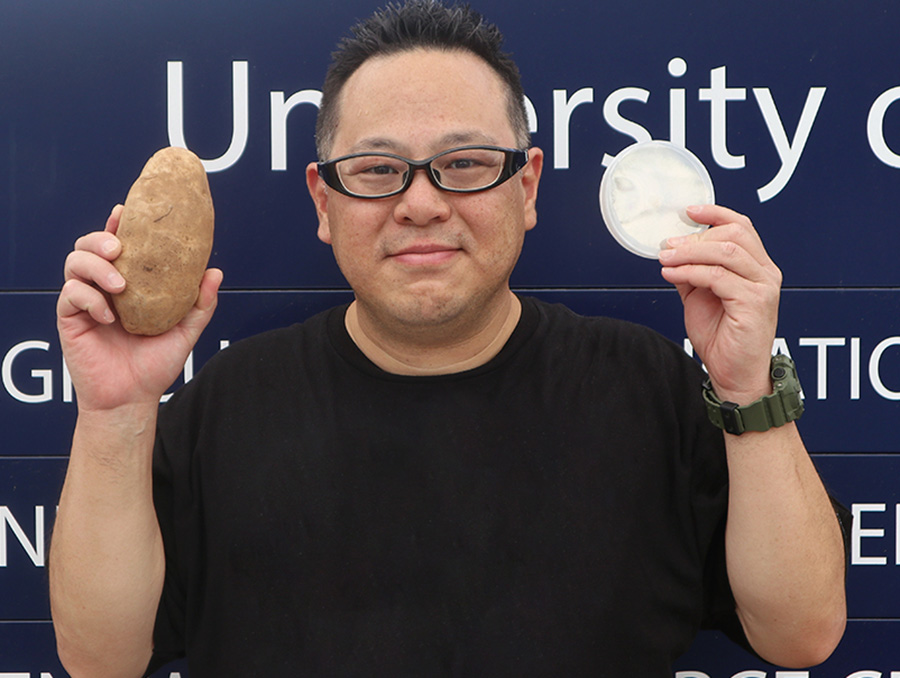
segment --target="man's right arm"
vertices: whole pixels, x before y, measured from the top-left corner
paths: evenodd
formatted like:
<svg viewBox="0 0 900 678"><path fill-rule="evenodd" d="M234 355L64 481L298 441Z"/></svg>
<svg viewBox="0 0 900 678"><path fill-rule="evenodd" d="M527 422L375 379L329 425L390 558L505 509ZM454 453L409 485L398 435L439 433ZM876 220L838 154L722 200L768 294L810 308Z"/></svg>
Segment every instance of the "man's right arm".
<svg viewBox="0 0 900 678"><path fill-rule="evenodd" d="M80 413L73 440L69 465L53 533L49 567L52 614L60 659L71 676L141 676L148 665L152 648L152 633L165 571L162 541L152 501L151 462L156 413L154 408L134 406L115 413Z"/></svg>
<svg viewBox="0 0 900 678"><path fill-rule="evenodd" d="M196 305L178 326L158 337L143 337L127 334L116 320L108 298L126 286L111 262L121 253L121 245L115 236L122 207L115 208L103 230L80 238L65 264L65 282L56 307L61 345L76 393L78 413L69 464L53 532L49 565L51 607L60 658L72 677L141 676L148 664L153 646L153 629L165 573L165 562L161 536L153 504L151 466L159 399L181 370L188 354L212 315L222 272L207 270Z"/></svg>

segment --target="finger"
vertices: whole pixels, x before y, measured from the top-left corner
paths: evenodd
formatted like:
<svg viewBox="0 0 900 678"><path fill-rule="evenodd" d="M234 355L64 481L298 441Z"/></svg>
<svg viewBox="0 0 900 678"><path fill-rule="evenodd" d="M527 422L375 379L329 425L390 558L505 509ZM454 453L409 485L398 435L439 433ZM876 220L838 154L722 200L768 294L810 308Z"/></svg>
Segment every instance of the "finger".
<svg viewBox="0 0 900 678"><path fill-rule="evenodd" d="M733 210L717 205L701 205L687 208L688 214L696 220L714 226L698 234L671 238L667 242L667 248L661 252L660 261L665 265L680 265L686 263L701 263L724 266L745 277L758 282L769 281L780 286L782 277L780 271L768 255L760 237L749 218Z"/></svg>
<svg viewBox="0 0 900 678"><path fill-rule="evenodd" d="M111 261L118 257L121 253L121 242L113 233L106 231L96 231L82 236L76 240L74 247L75 251L89 252L108 260Z"/></svg>
<svg viewBox="0 0 900 678"><path fill-rule="evenodd" d="M684 297L683 291L689 291L693 288L707 289L724 302L738 302L749 307L777 309L779 297L779 286L766 281L754 281L739 275L722 266L687 264L680 266L663 268L661 272L663 277L678 288L680 294Z"/></svg>
<svg viewBox="0 0 900 678"><path fill-rule="evenodd" d="M61 318L67 318L83 312L87 314L98 323L107 325L115 322L115 316L108 304L107 298L96 288L76 279L71 279L64 284L57 302L57 315Z"/></svg>
<svg viewBox="0 0 900 678"><path fill-rule="evenodd" d="M211 268L206 271L201 281L198 296L196 303L181 322L182 327L189 332L198 336L210 321L217 305L218 295L218 290L223 279L223 274L221 270L216 268Z"/></svg>
<svg viewBox="0 0 900 678"><path fill-rule="evenodd" d="M119 226L121 215L124 209L124 205L118 204L113 207L113 208L105 224L105 231L114 234L117 232Z"/></svg>
<svg viewBox="0 0 900 678"><path fill-rule="evenodd" d="M749 225L751 224L749 217L729 208L720 205L710 204L704 205L693 205L686 208L687 215L699 223L715 226L717 226L733 222L743 222Z"/></svg>
<svg viewBox="0 0 900 678"><path fill-rule="evenodd" d="M698 266L717 267L753 282L779 285L780 281L777 270L772 263L762 264L743 247L732 240L697 239L692 236L675 247L660 251L659 259L665 269L688 266Z"/></svg>
<svg viewBox="0 0 900 678"><path fill-rule="evenodd" d="M200 291L196 305L202 311L207 312L213 309L217 302L217 295L224 276L222 271L217 268L210 268L205 272L200 285Z"/></svg>
<svg viewBox="0 0 900 678"><path fill-rule="evenodd" d="M765 248L759 235L751 225L740 223L732 222L726 224L713 227L699 234L698 241L703 242L734 243L750 255L756 263L763 267L775 266Z"/></svg>
<svg viewBox="0 0 900 678"><path fill-rule="evenodd" d="M725 207L717 205L699 205L686 208L687 215L697 223L706 224L712 227L695 236L701 240L723 240L728 239L736 241L749 252L763 265L771 260L760 237L752 222L747 216Z"/></svg>
<svg viewBox="0 0 900 678"><path fill-rule="evenodd" d="M96 285L105 291L114 294L122 292L126 285L126 281L114 266L108 261L88 251L74 251L67 256L64 268L64 277L66 281L75 280L90 284Z"/></svg>

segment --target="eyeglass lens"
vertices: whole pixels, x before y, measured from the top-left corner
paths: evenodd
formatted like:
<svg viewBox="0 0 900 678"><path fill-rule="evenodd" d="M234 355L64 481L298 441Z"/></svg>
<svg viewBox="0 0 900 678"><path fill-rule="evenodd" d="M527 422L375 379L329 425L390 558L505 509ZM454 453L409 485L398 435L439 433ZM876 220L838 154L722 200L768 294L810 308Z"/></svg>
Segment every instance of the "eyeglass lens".
<svg viewBox="0 0 900 678"><path fill-rule="evenodd" d="M460 190L475 190L489 186L497 180L503 171L506 155L502 150L476 148L454 150L436 157L430 164L434 177L442 187ZM402 159L373 154L347 158L336 163L336 170L344 187L351 192L362 195L380 195L401 190L411 169L410 165Z"/></svg>

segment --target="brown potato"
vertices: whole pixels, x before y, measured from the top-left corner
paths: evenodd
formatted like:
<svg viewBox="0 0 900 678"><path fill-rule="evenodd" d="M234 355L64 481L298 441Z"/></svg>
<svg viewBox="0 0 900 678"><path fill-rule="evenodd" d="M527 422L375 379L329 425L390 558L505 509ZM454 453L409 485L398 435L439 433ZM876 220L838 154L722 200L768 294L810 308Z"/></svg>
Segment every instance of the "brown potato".
<svg viewBox="0 0 900 678"><path fill-rule="evenodd" d="M126 281L125 291L113 296L113 302L122 325L128 332L144 335L161 334L177 324L193 306L199 293L199 286L213 249L214 211L206 173L198 157L186 149L171 147L155 152L127 194L117 234L122 244L122 253L113 263Z"/></svg>

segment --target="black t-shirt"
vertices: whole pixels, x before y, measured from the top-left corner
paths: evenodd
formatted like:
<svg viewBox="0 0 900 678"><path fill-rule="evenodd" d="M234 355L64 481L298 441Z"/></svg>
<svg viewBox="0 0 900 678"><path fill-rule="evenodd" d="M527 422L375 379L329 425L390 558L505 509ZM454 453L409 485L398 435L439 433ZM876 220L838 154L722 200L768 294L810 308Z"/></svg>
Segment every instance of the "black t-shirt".
<svg viewBox="0 0 900 678"><path fill-rule="evenodd" d="M700 625L738 628L725 573L723 539L728 482L722 434L708 423L700 396L701 370L680 348L646 328L607 318L583 318L566 309L525 298L522 319L504 349L486 365L458 374L428 377L393 376L375 367L355 346L343 328L344 306L321 314L301 324L246 339L221 352L161 410L154 464L155 501L167 553L167 575L156 626L153 668L187 653L191 676L670 676L670 662L688 647Z"/></svg>

